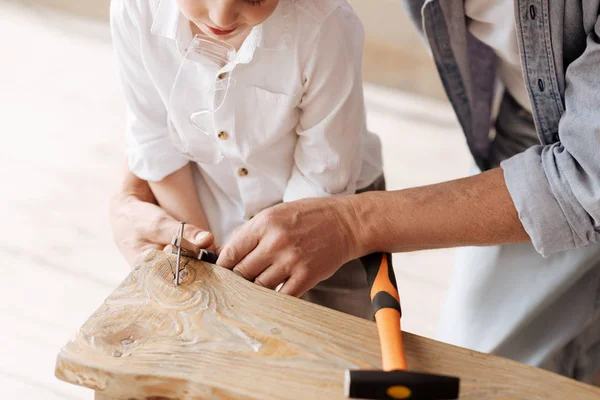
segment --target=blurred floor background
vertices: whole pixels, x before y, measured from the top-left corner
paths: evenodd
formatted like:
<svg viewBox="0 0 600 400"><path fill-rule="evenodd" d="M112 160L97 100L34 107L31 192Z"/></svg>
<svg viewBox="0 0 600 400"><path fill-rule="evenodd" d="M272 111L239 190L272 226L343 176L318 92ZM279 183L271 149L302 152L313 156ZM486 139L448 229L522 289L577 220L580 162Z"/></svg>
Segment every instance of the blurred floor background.
<svg viewBox="0 0 600 400"><path fill-rule="evenodd" d="M113 244L107 218L108 199L117 184L124 157L124 105L114 68L108 23L108 0L3 0L0 4L0 48L2 55L0 66L0 128L3 144L0 148L0 188L1 196L0 265L2 269L0 313L0 396L9 399L91 399L91 391L59 382L53 375L55 357L60 348L128 272L128 267ZM369 128L380 135L383 143L386 179L391 190L431 183L464 176L470 164L468 152L454 115L444 98L433 64L403 12L399 0L377 0L377 7L369 0L351 0L366 27L365 76ZM440 308L452 269L453 249L394 255L403 306L405 330L429 337L434 335Z"/></svg>

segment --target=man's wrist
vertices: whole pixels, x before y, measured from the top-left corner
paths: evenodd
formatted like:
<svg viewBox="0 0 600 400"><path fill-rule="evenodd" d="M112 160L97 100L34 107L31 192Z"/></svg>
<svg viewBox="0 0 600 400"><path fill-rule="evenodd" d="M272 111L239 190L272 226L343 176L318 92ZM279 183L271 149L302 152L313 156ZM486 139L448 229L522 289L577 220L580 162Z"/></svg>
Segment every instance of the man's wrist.
<svg viewBox="0 0 600 400"><path fill-rule="evenodd" d="M342 203L339 208L341 217L344 221L348 251L351 255L352 259L360 257L378 250L377 242L377 238L380 233L380 229L374 229L374 226L378 226L378 222L375 220L376 214L374 207L376 207L375 199L371 198L372 192L348 196L339 199Z"/></svg>

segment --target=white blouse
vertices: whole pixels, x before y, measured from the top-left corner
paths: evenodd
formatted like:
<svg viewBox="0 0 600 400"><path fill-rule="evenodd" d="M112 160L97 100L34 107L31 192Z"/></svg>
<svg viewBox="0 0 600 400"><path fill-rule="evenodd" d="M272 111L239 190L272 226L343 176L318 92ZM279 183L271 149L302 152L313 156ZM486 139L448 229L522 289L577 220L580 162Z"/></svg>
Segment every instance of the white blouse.
<svg viewBox="0 0 600 400"><path fill-rule="evenodd" d="M143 180L158 181L185 165L190 160L174 146L173 133L193 139L202 151L197 161L196 184L199 196L218 246L226 241L233 230L262 210L275 204L304 198L351 194L373 182L382 172L381 146L377 136L367 131L362 84L362 61L364 34L361 23L346 0L281 0L273 15L261 25L254 27L242 46L221 69L205 73L184 69L178 85L174 83L192 37L189 23L180 12L175 0L113 0L111 4L111 23L118 68L128 105L127 150L130 170ZM168 108L173 104L186 104L194 90L224 77L232 80L222 106L214 110L202 132L189 123L189 116L178 107Z"/></svg>

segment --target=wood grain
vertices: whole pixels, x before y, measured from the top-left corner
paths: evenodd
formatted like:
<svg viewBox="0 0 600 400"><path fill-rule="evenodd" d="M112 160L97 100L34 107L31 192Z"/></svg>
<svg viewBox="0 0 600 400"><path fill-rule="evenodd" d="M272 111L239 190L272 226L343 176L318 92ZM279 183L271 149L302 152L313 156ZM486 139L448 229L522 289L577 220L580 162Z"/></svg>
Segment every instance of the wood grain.
<svg viewBox="0 0 600 400"><path fill-rule="evenodd" d="M173 399L343 399L343 371L348 368L374 369L380 367L379 344L374 323L321 307L259 287L222 268L196 261L187 264L181 285L176 289L173 284L174 255L154 251L127 278L81 328L75 337L58 354L55 374L60 379L96 390L99 398L132 399L160 398ZM544 371L507 360L454 347L405 333L409 364L414 370L461 376L461 399L558 399L599 400L600 390Z"/></svg>

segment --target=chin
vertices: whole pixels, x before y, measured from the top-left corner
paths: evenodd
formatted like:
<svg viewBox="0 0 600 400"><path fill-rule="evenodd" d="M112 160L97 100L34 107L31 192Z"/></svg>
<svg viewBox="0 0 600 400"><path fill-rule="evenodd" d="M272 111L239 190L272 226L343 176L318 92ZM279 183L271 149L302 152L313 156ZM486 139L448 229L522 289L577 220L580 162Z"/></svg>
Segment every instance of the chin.
<svg viewBox="0 0 600 400"><path fill-rule="evenodd" d="M203 24L198 28L205 34L210 37L215 39L224 41L226 42L230 40L235 38L248 30L247 26L240 26L230 33L222 34L218 34L214 33L211 29L204 24Z"/></svg>

